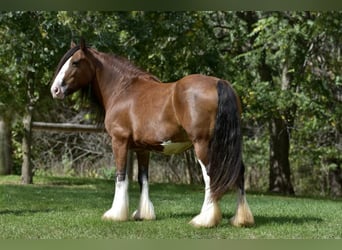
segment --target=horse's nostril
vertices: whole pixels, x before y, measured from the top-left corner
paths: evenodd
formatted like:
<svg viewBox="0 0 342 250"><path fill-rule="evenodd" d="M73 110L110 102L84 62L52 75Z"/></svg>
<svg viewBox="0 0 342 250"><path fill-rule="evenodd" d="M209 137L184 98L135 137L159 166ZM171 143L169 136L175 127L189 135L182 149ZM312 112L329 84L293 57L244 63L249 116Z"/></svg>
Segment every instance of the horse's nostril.
<svg viewBox="0 0 342 250"><path fill-rule="evenodd" d="M54 87L51 89L52 95L57 96L61 93L61 92L60 88L56 87Z"/></svg>

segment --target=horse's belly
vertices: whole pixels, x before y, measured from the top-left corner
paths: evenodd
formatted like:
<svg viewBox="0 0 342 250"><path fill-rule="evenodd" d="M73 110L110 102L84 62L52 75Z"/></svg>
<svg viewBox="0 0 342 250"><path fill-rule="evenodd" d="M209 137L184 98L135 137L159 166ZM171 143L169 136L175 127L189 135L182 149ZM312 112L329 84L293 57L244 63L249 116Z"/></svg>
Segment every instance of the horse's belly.
<svg viewBox="0 0 342 250"><path fill-rule="evenodd" d="M162 143L161 145L163 148L162 153L168 155L176 154L181 153L192 147L192 143L188 141L186 142L173 142L170 140Z"/></svg>

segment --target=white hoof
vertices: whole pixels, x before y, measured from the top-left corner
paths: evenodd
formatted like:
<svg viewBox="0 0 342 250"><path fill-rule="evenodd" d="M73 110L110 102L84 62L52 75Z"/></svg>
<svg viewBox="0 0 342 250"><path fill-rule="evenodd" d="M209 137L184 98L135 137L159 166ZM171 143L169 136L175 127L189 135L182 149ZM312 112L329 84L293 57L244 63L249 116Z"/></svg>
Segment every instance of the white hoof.
<svg viewBox="0 0 342 250"><path fill-rule="evenodd" d="M204 211L201 211L201 213L195 217L189 222L192 226L197 227L203 227L208 228L216 226L219 224L222 218L222 215L220 209L217 204L212 204L212 206Z"/></svg>
<svg viewBox="0 0 342 250"><path fill-rule="evenodd" d="M127 221L129 216L128 215L128 210L125 209L120 211L116 210L112 208L110 210L106 211L102 217L103 220L116 221Z"/></svg>
<svg viewBox="0 0 342 250"><path fill-rule="evenodd" d="M153 205L150 201L146 203L148 204L144 204L140 205L138 210L137 210L132 214L132 218L135 220L155 220L156 218L154 210L154 206Z"/></svg>

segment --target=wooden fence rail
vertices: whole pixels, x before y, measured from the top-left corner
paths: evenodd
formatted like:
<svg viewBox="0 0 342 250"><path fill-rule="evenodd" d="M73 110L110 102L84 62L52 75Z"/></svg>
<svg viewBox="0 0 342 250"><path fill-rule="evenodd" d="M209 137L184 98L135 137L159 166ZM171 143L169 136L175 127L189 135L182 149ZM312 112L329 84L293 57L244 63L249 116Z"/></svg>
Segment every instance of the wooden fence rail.
<svg viewBox="0 0 342 250"><path fill-rule="evenodd" d="M32 122L32 128L33 130L52 131L75 132L96 132L98 133L105 132L104 126L83 124L63 123L57 123L37 122Z"/></svg>

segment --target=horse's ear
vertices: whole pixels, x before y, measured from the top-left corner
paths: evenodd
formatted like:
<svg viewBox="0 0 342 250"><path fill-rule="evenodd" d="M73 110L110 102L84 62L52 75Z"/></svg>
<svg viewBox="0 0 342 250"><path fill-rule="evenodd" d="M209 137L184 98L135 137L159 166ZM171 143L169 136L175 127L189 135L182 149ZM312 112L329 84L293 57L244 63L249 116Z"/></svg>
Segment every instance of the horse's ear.
<svg viewBox="0 0 342 250"><path fill-rule="evenodd" d="M70 46L70 48L74 48L76 45L74 41L71 41Z"/></svg>
<svg viewBox="0 0 342 250"><path fill-rule="evenodd" d="M80 46L81 50L85 51L87 49L86 45L85 40L86 39L82 38L80 40Z"/></svg>

